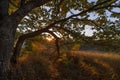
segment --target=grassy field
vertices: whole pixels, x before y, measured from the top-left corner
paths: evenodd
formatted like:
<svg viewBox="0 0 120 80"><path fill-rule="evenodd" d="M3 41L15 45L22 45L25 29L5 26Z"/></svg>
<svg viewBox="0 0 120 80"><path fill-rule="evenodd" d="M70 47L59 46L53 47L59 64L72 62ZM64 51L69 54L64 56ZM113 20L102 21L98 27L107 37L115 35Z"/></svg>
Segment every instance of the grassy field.
<svg viewBox="0 0 120 80"><path fill-rule="evenodd" d="M51 56L43 53L44 54L27 54L21 57L18 64L14 70L13 68L13 73L14 77L13 78L17 80L120 80L120 55L116 54L108 53L92 52L80 51L74 51L70 53L67 53L70 55L66 55L65 52L59 59L55 61L55 56Z"/></svg>

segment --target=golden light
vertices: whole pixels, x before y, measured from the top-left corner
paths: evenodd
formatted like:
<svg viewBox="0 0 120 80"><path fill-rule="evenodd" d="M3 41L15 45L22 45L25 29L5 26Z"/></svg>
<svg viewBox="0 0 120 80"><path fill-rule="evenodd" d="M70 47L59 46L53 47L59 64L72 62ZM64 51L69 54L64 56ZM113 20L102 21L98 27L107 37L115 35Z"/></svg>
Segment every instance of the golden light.
<svg viewBox="0 0 120 80"><path fill-rule="evenodd" d="M46 34L45 39L49 42L51 42L55 39L54 38L51 34L47 33Z"/></svg>
<svg viewBox="0 0 120 80"><path fill-rule="evenodd" d="M50 42L54 39L51 37L49 37L45 39L49 42Z"/></svg>

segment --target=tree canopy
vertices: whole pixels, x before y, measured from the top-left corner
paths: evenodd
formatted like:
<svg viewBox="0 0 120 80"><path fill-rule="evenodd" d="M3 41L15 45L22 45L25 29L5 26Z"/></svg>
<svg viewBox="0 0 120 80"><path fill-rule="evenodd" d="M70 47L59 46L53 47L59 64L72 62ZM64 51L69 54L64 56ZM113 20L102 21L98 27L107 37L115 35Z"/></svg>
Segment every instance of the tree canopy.
<svg viewBox="0 0 120 80"><path fill-rule="evenodd" d="M93 28L99 30L97 29L102 27L101 26L106 24L106 22L112 20L113 18L113 21L119 19L119 16L120 12L118 11L120 8L120 1L118 0L96 0L98 1L90 0L53 0L48 3L45 4L30 11L27 12L29 12L21 21L18 26L18 32L22 33L18 40L18 45L24 42L24 40L41 34L45 32L47 32L51 34L55 37L73 37L78 38L76 39L82 38L83 34L82 35L82 30L84 30L86 25L92 26ZM13 1L15 0L11 0L10 3L9 15L10 13L11 15L17 12L17 11L31 2L31 4L34 3L36 3L35 6L37 6L36 4L37 1L38 1L39 4L39 0L19 0ZM17 44L16 47L17 49ZM32 9L32 7L30 8ZM46 1L47 3L47 0Z"/></svg>

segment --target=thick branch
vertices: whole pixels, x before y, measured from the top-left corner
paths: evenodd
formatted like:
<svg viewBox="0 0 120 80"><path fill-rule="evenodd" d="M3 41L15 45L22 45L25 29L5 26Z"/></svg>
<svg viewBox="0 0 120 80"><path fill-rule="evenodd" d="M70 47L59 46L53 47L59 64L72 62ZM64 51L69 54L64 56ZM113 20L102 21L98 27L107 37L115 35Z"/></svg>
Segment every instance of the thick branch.
<svg viewBox="0 0 120 80"><path fill-rule="evenodd" d="M31 10L37 7L41 6L50 1L53 1L51 0L31 0L29 1L22 6L16 11L12 14L11 15L16 21L17 22L19 23L24 16L28 14Z"/></svg>
<svg viewBox="0 0 120 80"><path fill-rule="evenodd" d="M100 26L94 21L89 19L83 19L75 18L71 18L74 20L78 20L82 22L89 22L91 23L96 27Z"/></svg>
<svg viewBox="0 0 120 80"><path fill-rule="evenodd" d="M67 29L67 28L56 26L56 28L63 30L68 33L71 34L75 33L74 32Z"/></svg>
<svg viewBox="0 0 120 80"><path fill-rule="evenodd" d="M46 29L42 29L31 33L25 34L24 34L21 36L19 38L14 49L14 50L13 54L11 58L11 62L12 64L16 64L17 62L17 58L18 58L20 54L21 48L25 40L29 38L34 37L41 34L41 33L49 31Z"/></svg>

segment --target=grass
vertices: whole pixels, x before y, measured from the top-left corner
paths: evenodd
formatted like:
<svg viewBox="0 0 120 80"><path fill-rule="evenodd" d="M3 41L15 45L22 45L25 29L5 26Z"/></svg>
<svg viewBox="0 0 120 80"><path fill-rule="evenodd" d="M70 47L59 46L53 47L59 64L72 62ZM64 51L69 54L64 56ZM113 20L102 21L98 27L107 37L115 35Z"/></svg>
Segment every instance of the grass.
<svg viewBox="0 0 120 80"><path fill-rule="evenodd" d="M55 56L46 55L46 53L40 54L27 54L23 56L19 59L19 62L15 69L14 67L13 69L13 73L14 77L12 77L16 80L120 80L120 55L116 54L108 53L92 52L80 51L75 51L70 53L67 55L63 54L57 61L54 61L55 57Z"/></svg>

